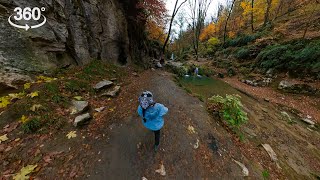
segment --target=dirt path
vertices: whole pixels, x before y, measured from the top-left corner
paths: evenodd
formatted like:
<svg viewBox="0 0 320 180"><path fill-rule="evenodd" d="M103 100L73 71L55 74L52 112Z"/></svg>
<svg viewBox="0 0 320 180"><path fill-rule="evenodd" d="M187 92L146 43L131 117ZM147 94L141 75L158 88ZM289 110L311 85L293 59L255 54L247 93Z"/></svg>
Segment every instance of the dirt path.
<svg viewBox="0 0 320 180"><path fill-rule="evenodd" d="M93 170L90 175L89 179L123 179L140 179L143 177L150 179L160 179L161 176L154 171L163 164L166 170L166 174L165 179L216 178L240 178L242 175L241 168L231 160L234 159L245 164L249 170L251 177L260 178L262 169L258 164L252 163L242 155L240 150L236 146L229 135L218 123L214 122L205 109L205 104L188 94L174 83L170 74L163 72L150 72L144 73L135 79L121 96L125 99L129 99L128 104L132 104L135 108L128 110L133 113L122 122L113 124L109 129L110 133L108 137L110 140L105 144L101 143L98 148L102 149L101 161L96 163ZM147 89L153 92L156 101L164 104L169 108L169 112L165 119L165 125L162 131L161 147L158 153L153 153L153 134L143 127L135 111L137 104L136 100L140 92ZM195 134L191 133L187 130L189 125L195 128ZM194 145L199 139L199 147L195 150Z"/></svg>
<svg viewBox="0 0 320 180"><path fill-rule="evenodd" d="M74 117L69 117L68 123L57 131L27 134L26 136L18 127L19 122L14 121L0 130L0 134L8 134L9 139L0 145L0 149L2 164L0 164L0 179L9 179L23 167L29 164L37 164L38 168L32 173L32 178L43 179L54 179L58 177L66 179L140 179L144 176L148 179L244 179L242 169L233 160L243 163L249 170L249 179L263 179L262 173L272 179L316 179L320 171L320 147L319 140L320 134L318 128L312 128L305 123L300 121L290 110L270 102L266 102L258 96L254 98L250 92L244 94L220 80L211 79L211 86L199 84L199 79L192 86L191 91L206 98L216 94L239 94L249 118L248 123L242 126L243 136L242 140L225 126L218 117L209 115L206 109L206 104L188 93L190 89L185 90L174 82L173 74L162 71L150 71L139 72L137 76L127 77L116 84L121 83L121 94L115 98L107 98L94 94L87 98L91 106L90 111L94 117L86 126L75 128L72 124ZM169 108L169 112L165 117L165 125L162 131L160 150L155 154L153 150L154 137L152 133L145 128L137 114L137 98L143 90L149 90L153 92L157 102L165 104ZM261 144L269 143L278 156L280 168L271 159ZM163 164L167 175L162 176L156 171ZM289 121L282 116L282 112L286 112L293 118ZM73 130L77 136L69 139L65 136ZM94 108L107 107L103 112L94 112ZM70 112L59 110L67 116ZM132 69L128 68L128 74L133 73ZM190 131L188 127L194 128L194 132Z"/></svg>

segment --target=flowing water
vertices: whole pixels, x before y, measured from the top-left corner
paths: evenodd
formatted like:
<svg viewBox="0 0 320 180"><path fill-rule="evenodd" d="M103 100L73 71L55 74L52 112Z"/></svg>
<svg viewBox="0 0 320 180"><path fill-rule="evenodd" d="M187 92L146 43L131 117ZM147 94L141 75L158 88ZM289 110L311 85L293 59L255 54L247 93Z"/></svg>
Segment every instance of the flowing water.
<svg viewBox="0 0 320 180"><path fill-rule="evenodd" d="M218 79L215 79L207 77L200 77L191 76L187 77L183 77L179 79L179 83L184 87L189 90L193 93L203 96L206 99L215 95L225 96L227 94L237 94L241 96L243 101L248 101L253 102L253 99L250 98L236 89L232 87L228 84Z"/></svg>

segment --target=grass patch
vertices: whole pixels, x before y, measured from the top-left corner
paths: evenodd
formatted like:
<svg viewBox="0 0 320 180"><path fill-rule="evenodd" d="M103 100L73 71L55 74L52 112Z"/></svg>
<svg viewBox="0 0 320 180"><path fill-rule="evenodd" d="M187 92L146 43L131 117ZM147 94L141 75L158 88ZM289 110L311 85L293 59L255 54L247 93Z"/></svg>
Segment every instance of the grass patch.
<svg viewBox="0 0 320 180"><path fill-rule="evenodd" d="M201 95L196 93L192 94L200 100L200 101L204 102L205 100L205 98Z"/></svg>
<svg viewBox="0 0 320 180"><path fill-rule="evenodd" d="M265 180L269 179L270 175L268 170L263 170L262 175L263 179L265 179Z"/></svg>
<svg viewBox="0 0 320 180"><path fill-rule="evenodd" d="M72 93L87 92L93 92L93 90L88 82L82 80L70 79L72 80L67 80L64 85L65 89L66 90Z"/></svg>
<svg viewBox="0 0 320 180"><path fill-rule="evenodd" d="M37 118L31 118L31 119L21 125L22 130L23 128L24 133L33 133L37 131L37 130L41 128L41 123L39 119Z"/></svg>

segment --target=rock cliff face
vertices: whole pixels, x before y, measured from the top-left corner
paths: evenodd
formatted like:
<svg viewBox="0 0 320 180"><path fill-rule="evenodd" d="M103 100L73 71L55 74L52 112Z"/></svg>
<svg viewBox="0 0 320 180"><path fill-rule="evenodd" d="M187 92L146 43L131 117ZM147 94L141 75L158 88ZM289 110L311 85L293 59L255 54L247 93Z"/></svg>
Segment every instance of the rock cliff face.
<svg viewBox="0 0 320 180"><path fill-rule="evenodd" d="M128 24L123 5L119 0L0 0L0 83L8 80L17 73L22 74L33 72L46 72L57 67L67 66L71 64L82 65L87 63L94 59L98 59L123 65L131 61L131 57L129 50ZM41 28L27 30L15 28L9 25L8 21L8 17L12 14L15 7L40 7L47 8L43 14L47 19L47 23ZM38 22L26 22L18 21L19 24L37 24ZM39 22L43 22L41 17ZM7 85L12 82L6 82Z"/></svg>

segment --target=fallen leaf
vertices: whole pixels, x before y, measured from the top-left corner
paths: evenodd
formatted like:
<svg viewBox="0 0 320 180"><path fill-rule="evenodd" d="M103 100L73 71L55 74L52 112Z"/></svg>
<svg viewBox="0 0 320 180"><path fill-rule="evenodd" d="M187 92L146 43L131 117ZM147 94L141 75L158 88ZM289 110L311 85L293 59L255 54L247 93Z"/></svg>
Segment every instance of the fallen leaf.
<svg viewBox="0 0 320 180"><path fill-rule="evenodd" d="M43 107L41 104L35 104L29 109L34 112L38 110Z"/></svg>
<svg viewBox="0 0 320 180"><path fill-rule="evenodd" d="M77 137L76 131L71 131L66 135L68 138L69 139Z"/></svg>
<svg viewBox="0 0 320 180"><path fill-rule="evenodd" d="M50 156L51 155L47 155L43 157L43 159L46 163L50 163L52 160Z"/></svg>
<svg viewBox="0 0 320 180"><path fill-rule="evenodd" d="M80 101L83 99L81 96L75 96L74 99Z"/></svg>
<svg viewBox="0 0 320 180"><path fill-rule="evenodd" d="M39 91L34 91L36 92L33 92L27 95L27 96L32 98L40 96L39 95Z"/></svg>
<svg viewBox="0 0 320 180"><path fill-rule="evenodd" d="M10 151L13 147L9 146L5 149L5 153L6 152Z"/></svg>
<svg viewBox="0 0 320 180"><path fill-rule="evenodd" d="M163 164L161 164L160 169L154 171L156 172L163 176L167 175L166 174L165 168Z"/></svg>
<svg viewBox="0 0 320 180"><path fill-rule="evenodd" d="M25 91L26 89L30 89L31 85L31 83L25 83L24 86Z"/></svg>
<svg viewBox="0 0 320 180"><path fill-rule="evenodd" d="M3 134L5 135L0 136L0 144L5 141L8 140L7 134Z"/></svg>
<svg viewBox="0 0 320 180"><path fill-rule="evenodd" d="M11 98L8 96L3 96L5 97L0 97L0 108L4 108L8 106L11 102L10 101Z"/></svg>
<svg viewBox="0 0 320 180"><path fill-rule="evenodd" d="M193 144L194 149L198 149L199 145L199 141L200 142L198 138L197 141L194 145Z"/></svg>
<svg viewBox="0 0 320 180"><path fill-rule="evenodd" d="M20 118L20 122L24 124L25 123L29 121L29 118L24 115Z"/></svg>
<svg viewBox="0 0 320 180"><path fill-rule="evenodd" d="M7 95L12 99L10 100L18 99L22 99L25 95L25 93L21 92L19 93L12 93Z"/></svg>
<svg viewBox="0 0 320 180"><path fill-rule="evenodd" d="M195 130L193 126L189 125L187 129L188 129L189 133L194 134L195 132Z"/></svg>
<svg viewBox="0 0 320 180"><path fill-rule="evenodd" d="M36 165L29 165L27 166L22 168L19 173L15 174L16 175L12 178L15 180L27 180L31 177L27 176L34 171L33 170L38 166Z"/></svg>

